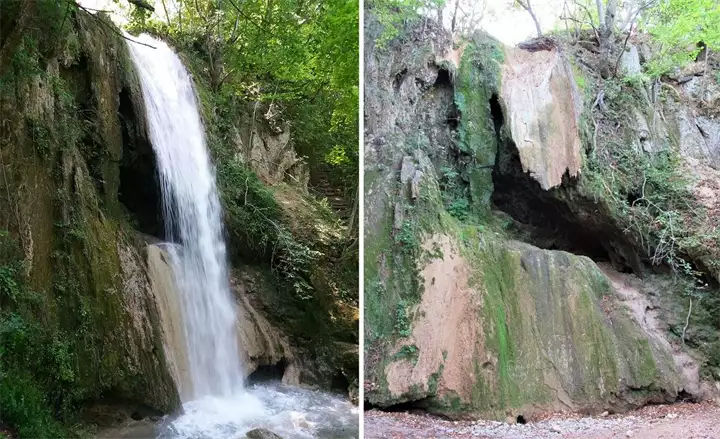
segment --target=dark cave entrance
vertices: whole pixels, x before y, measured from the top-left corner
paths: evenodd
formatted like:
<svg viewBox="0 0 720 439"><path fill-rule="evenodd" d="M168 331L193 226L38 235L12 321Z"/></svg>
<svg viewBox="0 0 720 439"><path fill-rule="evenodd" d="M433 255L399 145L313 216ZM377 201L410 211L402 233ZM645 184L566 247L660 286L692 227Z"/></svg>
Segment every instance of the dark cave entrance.
<svg viewBox="0 0 720 439"><path fill-rule="evenodd" d="M124 87L120 93L120 100L119 113L123 144L123 156L120 165L120 184L118 198L128 211L136 229L141 232L164 240L166 238L162 210L162 200L155 154L148 137L146 128L136 113L129 90Z"/></svg>
<svg viewBox="0 0 720 439"><path fill-rule="evenodd" d="M427 397L416 400L400 403L385 407L378 407L368 403L366 400L365 405L365 410L378 409L387 412L400 412L409 413L417 415L427 415L431 414L427 411L427 407L431 405L431 397ZM448 419L445 416L433 413L432 416L442 419Z"/></svg>
<svg viewBox="0 0 720 439"><path fill-rule="evenodd" d="M279 362L274 364L262 365L258 366L246 379L246 383L250 385L274 381L281 381L284 375L286 368L286 364L283 359Z"/></svg>
<svg viewBox="0 0 720 439"><path fill-rule="evenodd" d="M560 250L589 257L596 262L610 262L617 271L641 274L642 265L633 245L610 216L603 212L602 207L591 200L581 198L567 189L575 182L566 172L561 186L546 191L530 174L523 171L518 150L515 144L503 130L505 121L503 111L497 95L493 95L490 100L491 112L499 146L492 174L494 188L491 200L495 208L510 215L515 222L510 229L518 235L518 239L547 250Z"/></svg>
<svg viewBox="0 0 720 439"><path fill-rule="evenodd" d="M438 70L438 74L436 79L434 83L434 87L438 88L439 87L452 87L452 82L450 72L446 69L442 68Z"/></svg>
<svg viewBox="0 0 720 439"><path fill-rule="evenodd" d="M349 389L350 383L346 376L342 372L338 370L333 376L331 382L331 391L341 392L339 393L347 394Z"/></svg>

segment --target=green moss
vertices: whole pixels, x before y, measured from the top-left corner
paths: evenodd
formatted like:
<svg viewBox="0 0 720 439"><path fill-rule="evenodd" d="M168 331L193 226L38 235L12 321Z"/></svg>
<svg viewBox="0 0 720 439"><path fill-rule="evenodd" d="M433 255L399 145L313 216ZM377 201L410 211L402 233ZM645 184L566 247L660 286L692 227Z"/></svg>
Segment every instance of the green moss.
<svg viewBox="0 0 720 439"><path fill-rule="evenodd" d="M444 369L445 365L443 361L440 365L438 369L435 373L431 374L429 378L428 377L427 388L428 394L433 395L437 394L439 380L442 376Z"/></svg>
<svg viewBox="0 0 720 439"><path fill-rule="evenodd" d="M392 361L397 361L406 360L415 365L417 362L419 354L419 350L416 345L404 345L396 354L392 356Z"/></svg>
<svg viewBox="0 0 720 439"><path fill-rule="evenodd" d="M458 131L458 149L464 153L470 155L472 161L467 170L467 178L470 184L470 193L476 213L485 214L489 212L490 198L493 189L491 175L498 147L497 138L491 112L491 100L497 93L500 86L501 70L504 54L499 43L478 32L464 50L455 81L455 103L461 115Z"/></svg>

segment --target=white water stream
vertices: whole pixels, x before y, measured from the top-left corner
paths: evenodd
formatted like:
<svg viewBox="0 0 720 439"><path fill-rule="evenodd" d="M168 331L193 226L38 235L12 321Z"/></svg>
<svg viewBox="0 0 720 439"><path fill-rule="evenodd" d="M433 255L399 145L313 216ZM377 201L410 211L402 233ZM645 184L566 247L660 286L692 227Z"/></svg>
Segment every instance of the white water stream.
<svg viewBox="0 0 720 439"><path fill-rule="evenodd" d="M142 40L157 49L130 43L131 53L140 77L147 115L149 135L156 157L161 187L166 239L181 246L168 246L181 296L181 307L191 380L191 389L185 396L195 399L209 395L228 396L243 392L241 368L237 337L235 303L230 292L221 217L221 209L217 193L214 174L207 151L203 126L199 116L192 82L180 59L165 43L143 35Z"/></svg>
<svg viewBox="0 0 720 439"><path fill-rule="evenodd" d="M167 246L180 299L179 303L182 334L173 334L173 339L184 340L185 346L174 349L188 358L183 358L189 383L179 383L185 414L160 424L157 433L162 438L237 438L250 429L260 427L276 431L286 437L357 437L357 410L345 400L320 393L284 386L254 387L245 391L238 347L236 303L229 289L227 259L221 220L222 213L216 188L214 171L210 161L191 78L177 55L163 42L142 34L138 40L155 48L129 43L130 52L140 77L147 117L150 139L156 155L162 193L166 239L175 244Z"/></svg>

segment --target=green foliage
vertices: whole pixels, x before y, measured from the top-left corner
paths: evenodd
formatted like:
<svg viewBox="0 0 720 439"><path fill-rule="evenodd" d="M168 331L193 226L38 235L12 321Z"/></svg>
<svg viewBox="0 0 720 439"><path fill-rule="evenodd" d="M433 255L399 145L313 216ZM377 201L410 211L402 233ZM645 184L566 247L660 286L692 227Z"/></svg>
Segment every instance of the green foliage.
<svg viewBox="0 0 720 439"><path fill-rule="evenodd" d="M296 240L290 232L284 229L279 229L277 238L278 248L277 262L275 262L274 268L279 269L285 278L292 283L296 296L301 299L307 300L312 298L314 290L308 280L312 267L313 262L321 255L321 253Z"/></svg>
<svg viewBox="0 0 720 439"><path fill-rule="evenodd" d="M50 410L53 399L63 408L67 407L61 397L64 388L74 380L72 365L74 361L68 349L68 343L37 324L30 323L16 313L3 312L0 316L0 419L17 430L20 439L28 439L61 438L67 435Z"/></svg>
<svg viewBox="0 0 720 439"><path fill-rule="evenodd" d="M404 221L400 230L395 236L396 242L401 245L401 248L408 253L412 253L418 250L420 244L418 235L417 234L417 226L415 222L411 220Z"/></svg>
<svg viewBox="0 0 720 439"><path fill-rule="evenodd" d="M411 325L410 320L408 314L408 303L404 300L400 300L396 306L396 311L395 330L397 334L401 337L409 337L411 334Z"/></svg>
<svg viewBox="0 0 720 439"><path fill-rule="evenodd" d="M199 0L192 2L182 2L180 11L165 21L157 21L141 12L134 13L128 27L131 32L147 31L169 37L181 51L189 55L197 65L196 78L205 80L210 92L226 103L233 101L258 102L263 112L252 116L258 120L263 113L291 122L294 147L302 155L307 157L312 167L328 165L339 175L338 181L350 188L356 188L358 179L359 41L359 2L355 0L335 2L284 0L223 1ZM237 114L230 114L229 121L234 120Z"/></svg>
<svg viewBox="0 0 720 439"><path fill-rule="evenodd" d="M444 7L446 0L368 0L364 6L375 16L382 28L381 32L374 42L378 48L385 48L390 41L400 36L406 26L415 22L422 18L421 12L439 9Z"/></svg>
<svg viewBox="0 0 720 439"><path fill-rule="evenodd" d="M457 171L451 167L445 166L441 168L440 188L442 192L443 200L446 209L450 215L461 221L466 221L470 218L471 208L469 197L469 189Z"/></svg>
<svg viewBox="0 0 720 439"><path fill-rule="evenodd" d="M410 361L413 365L417 364L419 353L419 348L415 345L403 345L399 351L392 357L393 361L406 360Z"/></svg>
<svg viewBox="0 0 720 439"><path fill-rule="evenodd" d="M17 272L17 268L9 265L2 265L0 268L0 295L4 296L14 302L17 301L20 291L20 286L16 280Z"/></svg>
<svg viewBox="0 0 720 439"><path fill-rule="evenodd" d="M28 372L12 369L0 371L0 386L3 390L0 394L0 405L3 415L3 421L17 429L20 438L56 438L67 437L67 433L54 418L41 388Z"/></svg>
<svg viewBox="0 0 720 439"><path fill-rule="evenodd" d="M653 264L667 264L679 273L693 277L700 276L687 261L687 254L699 255L711 254L719 248L720 234L712 230L707 230L702 226L708 214L695 199L690 189L691 184L690 175L684 170L682 158L676 148L670 145L663 150L649 154L630 146L632 132L618 132L614 129L603 133L602 141L588 159L586 170L581 181L581 189L586 195L606 201L613 217L620 221L622 226L636 238ZM605 125L632 127L632 108L638 100L638 88L642 85L634 81L605 81L607 108Z"/></svg>
<svg viewBox="0 0 720 439"><path fill-rule="evenodd" d="M12 59L10 67L4 72L0 72L0 91L7 93L17 83L16 81L36 75L41 73L40 64L40 54L38 50L37 43L35 39L28 35L24 35L19 46L16 49Z"/></svg>
<svg viewBox="0 0 720 439"><path fill-rule="evenodd" d="M697 44L702 41L712 50L720 50L720 29L717 25L720 20L720 4L715 0L670 0L661 2L649 11L649 24L647 29L662 45L662 49L650 62L648 68L649 74L654 77L667 73L694 60L700 49Z"/></svg>

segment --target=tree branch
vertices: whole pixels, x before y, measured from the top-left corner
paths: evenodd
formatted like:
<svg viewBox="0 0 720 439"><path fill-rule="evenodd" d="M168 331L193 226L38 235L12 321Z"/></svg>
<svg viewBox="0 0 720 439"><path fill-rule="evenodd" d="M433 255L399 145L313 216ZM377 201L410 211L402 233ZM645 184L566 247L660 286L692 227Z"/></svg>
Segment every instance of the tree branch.
<svg viewBox="0 0 720 439"><path fill-rule="evenodd" d="M128 0L129 3L133 4L138 7L141 8L148 10L152 12L156 12L155 11L154 7L147 3L141 0Z"/></svg>
<svg viewBox="0 0 720 439"><path fill-rule="evenodd" d="M91 14L89 10L81 5L77 3L71 1L71 3L74 3L76 7L83 10L87 12L105 27L115 34L128 41L148 47L155 49L157 47L135 40L134 40L117 31L115 28L93 14Z"/></svg>
<svg viewBox="0 0 720 439"><path fill-rule="evenodd" d="M516 0L518 4L526 10L530 15L533 21L536 28L537 36L540 37L542 36L541 26L533 10L529 0Z"/></svg>
<svg viewBox="0 0 720 439"><path fill-rule="evenodd" d="M237 6L233 0L228 0L229 2L238 13L244 18L260 30L272 36L274 35L271 32L267 31L267 29L262 26L254 21L249 17Z"/></svg>
<svg viewBox="0 0 720 439"><path fill-rule="evenodd" d="M685 345L685 341L686 333L688 327L693 305L693 301L691 296L690 301L688 313L686 318L686 322L684 327L683 330L681 340L682 340L682 344Z"/></svg>

